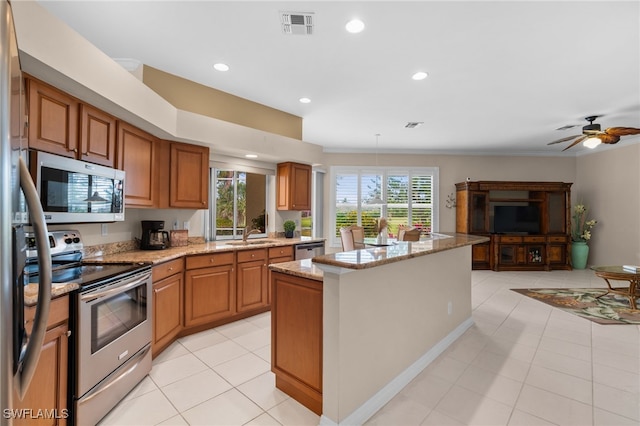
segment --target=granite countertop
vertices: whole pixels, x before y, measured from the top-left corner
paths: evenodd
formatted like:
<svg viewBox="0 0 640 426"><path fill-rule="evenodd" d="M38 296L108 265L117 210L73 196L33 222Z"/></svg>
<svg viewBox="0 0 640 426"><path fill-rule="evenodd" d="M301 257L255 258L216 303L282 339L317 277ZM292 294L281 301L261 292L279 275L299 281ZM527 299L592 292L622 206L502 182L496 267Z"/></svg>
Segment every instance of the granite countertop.
<svg viewBox="0 0 640 426"><path fill-rule="evenodd" d="M243 245L241 240L235 240L215 241L198 244L190 244L186 246L178 247L174 247L162 250L132 250L115 253L84 258L83 263L135 263L158 264L185 256L221 252L235 251L271 247L292 245L309 242L318 241L324 241L324 238L299 237L297 238L270 238L248 239L249 244Z"/></svg>
<svg viewBox="0 0 640 426"><path fill-rule="evenodd" d="M38 284L34 283L30 283L24 286L24 306L36 306L38 299ZM79 288L79 284L75 283L62 283L60 284L53 284L51 294L52 298L62 296L75 290Z"/></svg>
<svg viewBox="0 0 640 426"><path fill-rule="evenodd" d="M302 260L278 263L269 265L269 269L273 271L308 279L319 281L323 281L323 271L313 264L312 259L304 259Z"/></svg>
<svg viewBox="0 0 640 426"><path fill-rule="evenodd" d="M439 252L469 245L488 242L490 238L458 233L433 233L430 237L416 242L397 242L391 245L382 247L374 247L325 255L313 258L314 263L352 269L365 269Z"/></svg>

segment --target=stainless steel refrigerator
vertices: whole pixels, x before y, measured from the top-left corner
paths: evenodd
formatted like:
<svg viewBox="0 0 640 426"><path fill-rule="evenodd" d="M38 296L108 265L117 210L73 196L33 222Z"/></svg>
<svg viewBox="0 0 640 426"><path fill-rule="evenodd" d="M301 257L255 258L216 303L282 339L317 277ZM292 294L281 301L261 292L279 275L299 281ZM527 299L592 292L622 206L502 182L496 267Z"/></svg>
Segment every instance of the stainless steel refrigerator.
<svg viewBox="0 0 640 426"><path fill-rule="evenodd" d="M1 408L0 425L10 425L16 416L12 411L18 399L22 399L28 389L39 358L45 332L51 296L51 264L46 226L39 199L25 162L27 145L26 136L26 105L24 85L19 61L18 48L10 3L6 0L0 0L0 244L0 402ZM38 258L39 272L42 278L39 284L38 304L33 328L27 332L24 325L24 278L23 271L26 260L25 226L31 226L37 238ZM42 407L29 407L35 409Z"/></svg>

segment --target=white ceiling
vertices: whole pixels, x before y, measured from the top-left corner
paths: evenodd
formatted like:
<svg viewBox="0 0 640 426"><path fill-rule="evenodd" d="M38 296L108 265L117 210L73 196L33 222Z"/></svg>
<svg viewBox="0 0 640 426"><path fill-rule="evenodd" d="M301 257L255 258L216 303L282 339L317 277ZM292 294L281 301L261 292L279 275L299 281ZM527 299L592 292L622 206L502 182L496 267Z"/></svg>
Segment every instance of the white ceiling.
<svg viewBox="0 0 640 426"><path fill-rule="evenodd" d="M446 153L528 154L557 155L570 143L547 146L548 142L580 132L586 115L599 115L602 128L620 126L640 128L640 1L467 1L307 1L284 2L262 1L46 1L39 3L113 58L132 58L159 69L304 118L303 140L324 146L327 151L372 151L379 133L379 151ZM313 12L314 35L286 35L281 32L280 11ZM361 34L346 33L344 24L357 16L367 25ZM212 69L215 62L226 62L232 69L224 74ZM413 82L411 75L420 69L429 73L427 80ZM640 136L624 136L619 144L639 142ZM411 120L425 123L414 130L403 127ZM572 156L586 149L579 145L564 153ZM297 100L304 96L313 100L307 105ZM564 125L578 126L568 130L554 130Z"/></svg>

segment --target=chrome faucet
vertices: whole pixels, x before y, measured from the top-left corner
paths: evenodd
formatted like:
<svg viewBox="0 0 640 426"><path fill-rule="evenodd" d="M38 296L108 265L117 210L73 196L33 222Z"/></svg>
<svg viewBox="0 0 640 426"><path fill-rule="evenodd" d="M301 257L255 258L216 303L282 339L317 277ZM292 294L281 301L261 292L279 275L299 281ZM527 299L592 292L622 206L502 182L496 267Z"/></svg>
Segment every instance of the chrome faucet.
<svg viewBox="0 0 640 426"><path fill-rule="evenodd" d="M261 233L261 230L257 229L249 229L249 226L243 229L242 239L244 243L245 242L246 242L249 235L254 234Z"/></svg>

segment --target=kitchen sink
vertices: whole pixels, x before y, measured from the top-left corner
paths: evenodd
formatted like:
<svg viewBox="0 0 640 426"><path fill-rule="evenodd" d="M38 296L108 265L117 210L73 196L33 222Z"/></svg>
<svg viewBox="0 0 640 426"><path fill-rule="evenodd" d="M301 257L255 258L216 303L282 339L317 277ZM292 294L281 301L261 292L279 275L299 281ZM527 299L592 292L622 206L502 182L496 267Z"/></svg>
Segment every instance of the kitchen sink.
<svg viewBox="0 0 640 426"><path fill-rule="evenodd" d="M257 245L273 243L275 243L275 241L274 240L264 239L255 239L257 240L239 241L231 241L225 242L225 244L230 245L238 246Z"/></svg>

